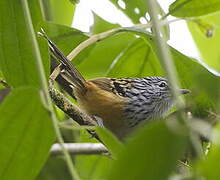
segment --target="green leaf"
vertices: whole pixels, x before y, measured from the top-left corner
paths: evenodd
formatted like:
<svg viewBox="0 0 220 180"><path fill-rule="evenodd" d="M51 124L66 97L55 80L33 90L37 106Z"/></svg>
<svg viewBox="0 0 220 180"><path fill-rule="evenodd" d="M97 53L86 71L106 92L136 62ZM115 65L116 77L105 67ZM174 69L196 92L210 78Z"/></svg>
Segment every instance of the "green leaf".
<svg viewBox="0 0 220 180"><path fill-rule="evenodd" d="M108 178L109 180L122 179L130 180L143 179L153 179L160 180L168 179L168 177L175 168L178 160L183 154L184 150L186 146L186 142L187 138L183 136L177 134L173 132L166 126L164 122L155 123L149 124L139 129L129 140L125 149L121 153L117 161L113 162L112 169L109 174Z"/></svg>
<svg viewBox="0 0 220 180"><path fill-rule="evenodd" d="M84 180L101 179L105 179L105 172L110 170L111 164L113 159L107 156L99 155L90 155L88 156L76 156L75 158L75 162L76 166L81 178ZM92 138L91 140L91 135L88 135L88 132L84 130L81 130L80 133L80 140L79 138L78 142L90 142L94 143L100 142Z"/></svg>
<svg viewBox="0 0 220 180"><path fill-rule="evenodd" d="M91 180L106 179L105 174L106 176L106 171L109 172L111 167L111 165L113 160L108 157L100 155L90 155L88 156L77 156L76 159L76 166L81 178L84 180Z"/></svg>
<svg viewBox="0 0 220 180"><path fill-rule="evenodd" d="M57 156L58 157L50 156L42 169L40 173L36 179L39 180L59 180L63 179L68 180L72 180L72 177L71 177L67 168L65 159L63 157Z"/></svg>
<svg viewBox="0 0 220 180"><path fill-rule="evenodd" d="M25 19L24 14L22 11L22 4L20 1L6 0L2 0L0 3L0 17L4 17L0 22L0 68L2 71L3 75L8 83L13 87L28 86L32 86L39 87L39 79L37 70L36 65L36 60L32 50L31 42L31 38L25 23ZM29 5L35 13L32 15L34 26L35 28L37 24L41 19L41 14L37 11L40 11L40 7L37 1L30 1ZM44 55L43 53L44 60L47 59L44 63L47 74L49 73L48 55L46 50ZM46 47L45 41L43 46Z"/></svg>
<svg viewBox="0 0 220 180"><path fill-rule="evenodd" d="M178 74L179 79L182 86L182 88L190 89L193 92L185 96L187 101L187 107L190 107L191 110L194 115L200 117L206 117L207 119L208 111L212 111L216 112L219 111L219 104L218 100L220 97L220 95L218 91L220 84L220 77L216 76L210 72L203 66L199 64L196 60L188 57L182 54L176 50L171 48L171 52L173 56L174 62L175 63Z"/></svg>
<svg viewBox="0 0 220 180"><path fill-rule="evenodd" d="M93 34L97 34L108 30L120 27L120 26L116 24L112 24L106 21L99 16L94 13L93 12L94 20L94 25L92 27L92 32Z"/></svg>
<svg viewBox="0 0 220 180"><path fill-rule="evenodd" d="M174 16L181 17L195 17L205 15L216 12L220 10L220 0L177 0L169 6L169 13Z"/></svg>
<svg viewBox="0 0 220 180"><path fill-rule="evenodd" d="M98 135L103 142L104 144L110 152L113 157L116 158L117 158L118 154L121 152L124 147L122 143L118 140L116 136L114 136L111 132L106 129L102 128L97 128L96 131Z"/></svg>
<svg viewBox="0 0 220 180"><path fill-rule="evenodd" d="M107 75L110 77L138 77L151 76L155 76L155 74L158 76L163 76L162 70L160 65L155 56L152 52L151 48L142 38L138 38L138 39L131 41L127 46L127 47L122 50L114 60L111 65L108 71Z"/></svg>
<svg viewBox="0 0 220 180"><path fill-rule="evenodd" d="M61 25L51 23L47 22L44 22L42 25L43 28L51 39L52 40L53 40L62 51L63 53L67 55L82 42L89 38L88 37L85 33L84 33L76 29ZM78 64L82 62L90 53L91 51L94 47L94 45L92 45L85 49L73 60L74 64Z"/></svg>
<svg viewBox="0 0 220 180"><path fill-rule="evenodd" d="M5 180L11 180L9 179L18 180L22 179L25 180L29 180L34 179L43 165L48 155L51 146L54 140L54 134L51 120L50 119L49 112L43 107L39 93L40 92L36 90L31 88L19 88L12 91L12 93L8 96L6 98L0 106L0 114L1 112L0 121L0 139L2 146L0 149L0 179Z"/></svg>
<svg viewBox="0 0 220 180"><path fill-rule="evenodd" d="M219 22L220 14L215 14L213 15L204 17L199 20L199 22L194 23L192 22L188 22L188 26L190 31L191 32L197 46L202 57L202 59L209 67L214 69L219 72L220 72L220 62L219 60L220 52L215 48L219 46L220 36L220 30L218 27L220 24ZM210 31L210 27L211 25L214 29L213 30L213 34L211 37L207 37L206 34ZM207 31L205 35L205 33L201 31L201 26L204 27L204 32L205 30ZM204 23L208 23L210 25L209 26L205 24L205 26ZM202 20L202 24L197 24L200 23L201 23Z"/></svg>
<svg viewBox="0 0 220 180"><path fill-rule="evenodd" d="M75 5L73 1L67 0L58 0L60 1L53 0L49 0L49 1L47 5L49 6L45 7L45 11L46 14L49 13L50 19L46 19L52 21L55 23L61 24L64 25L71 26L73 18L75 7ZM45 2L44 1L45 6L46 6Z"/></svg>

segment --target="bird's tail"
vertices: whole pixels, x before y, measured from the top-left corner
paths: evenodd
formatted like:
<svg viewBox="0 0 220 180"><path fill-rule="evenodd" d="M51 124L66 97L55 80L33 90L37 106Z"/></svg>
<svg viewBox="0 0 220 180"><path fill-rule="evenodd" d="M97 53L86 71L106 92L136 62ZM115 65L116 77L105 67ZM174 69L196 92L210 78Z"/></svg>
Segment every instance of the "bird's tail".
<svg viewBox="0 0 220 180"><path fill-rule="evenodd" d="M68 76L68 77L76 88L84 91L85 89L86 91L85 83L86 85L86 80L84 78L81 74L67 58L57 47L49 38L42 28L40 33L39 31L38 34L45 38L48 42L49 48L52 55L61 63L64 68L69 74L71 76Z"/></svg>

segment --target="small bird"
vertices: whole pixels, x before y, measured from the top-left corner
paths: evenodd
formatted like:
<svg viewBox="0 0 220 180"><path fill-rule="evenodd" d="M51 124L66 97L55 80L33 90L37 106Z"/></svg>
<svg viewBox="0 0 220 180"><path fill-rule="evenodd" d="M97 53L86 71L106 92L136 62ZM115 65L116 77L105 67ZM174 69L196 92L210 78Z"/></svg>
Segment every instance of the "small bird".
<svg viewBox="0 0 220 180"><path fill-rule="evenodd" d="M97 118L102 124L116 135L119 139L123 139L128 134L141 122L159 118L171 108L174 103L174 100L167 79L160 77L129 78L98 78L89 80L85 80L78 70L74 66L49 38L42 30L41 35L48 41L49 47L52 54L56 59L60 61L65 71L65 75L72 85L74 94L80 107L88 114ZM186 94L190 92L188 89L180 89L180 94Z"/></svg>

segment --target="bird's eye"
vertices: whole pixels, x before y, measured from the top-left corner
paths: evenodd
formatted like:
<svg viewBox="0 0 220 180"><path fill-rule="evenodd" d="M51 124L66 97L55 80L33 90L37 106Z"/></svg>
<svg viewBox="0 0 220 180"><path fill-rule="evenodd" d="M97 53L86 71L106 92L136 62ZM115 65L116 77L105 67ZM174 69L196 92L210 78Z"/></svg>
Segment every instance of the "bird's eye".
<svg viewBox="0 0 220 180"><path fill-rule="evenodd" d="M161 82L159 85L159 87L166 87L167 83L166 85L166 82Z"/></svg>

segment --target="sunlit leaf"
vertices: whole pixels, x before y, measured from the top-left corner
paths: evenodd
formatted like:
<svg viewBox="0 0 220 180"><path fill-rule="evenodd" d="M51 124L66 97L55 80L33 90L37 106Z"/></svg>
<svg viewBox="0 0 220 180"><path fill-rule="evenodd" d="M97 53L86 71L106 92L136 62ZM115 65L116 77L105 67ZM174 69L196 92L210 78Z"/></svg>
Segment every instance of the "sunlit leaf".
<svg viewBox="0 0 220 180"><path fill-rule="evenodd" d="M170 5L169 10L170 14L174 16L181 17L193 17L205 15L211 13L216 12L220 10L220 0L177 0L172 4Z"/></svg>
<svg viewBox="0 0 220 180"><path fill-rule="evenodd" d="M199 50L202 57L202 59L209 67L214 69L219 72L220 72L220 60L219 62L220 52L215 48L219 46L220 36L220 30L218 27L220 24L219 22L220 14L213 14L215 15L208 16L201 18L203 24L203 22L207 22L207 23L214 28L212 32L212 36L210 37L204 36L206 35L202 32L201 31L201 25L196 24L198 23L188 22L188 26L191 32L197 46ZM208 28L207 31L209 30Z"/></svg>
<svg viewBox="0 0 220 180"><path fill-rule="evenodd" d="M93 34L97 34L108 30L120 27L120 26L116 24L112 24L106 21L99 16L94 13L93 12L94 18L94 25L92 26L92 30L91 30Z"/></svg>
<svg viewBox="0 0 220 180"><path fill-rule="evenodd" d="M201 32L206 38L210 38L213 37L214 31L214 26L208 22L203 20L204 19L199 18L201 19L194 19L193 21L197 26L198 28Z"/></svg>

